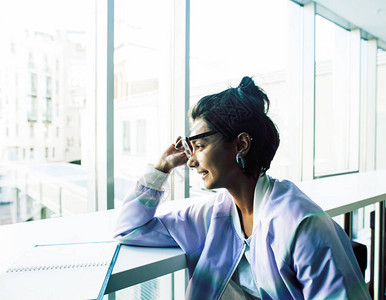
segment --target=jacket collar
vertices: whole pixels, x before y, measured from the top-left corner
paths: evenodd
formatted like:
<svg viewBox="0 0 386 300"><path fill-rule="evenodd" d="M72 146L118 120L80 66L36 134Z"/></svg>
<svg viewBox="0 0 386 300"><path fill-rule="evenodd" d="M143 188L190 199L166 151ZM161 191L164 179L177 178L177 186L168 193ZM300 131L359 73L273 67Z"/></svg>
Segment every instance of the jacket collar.
<svg viewBox="0 0 386 300"><path fill-rule="evenodd" d="M254 190L253 209L253 227L255 228L257 222L260 218L261 209L266 201L271 185L271 180L270 182L268 175L264 175L259 178L257 182ZM240 239L245 240L245 235L242 230L240 218L236 205L232 197L232 208L231 212L232 220L233 225Z"/></svg>

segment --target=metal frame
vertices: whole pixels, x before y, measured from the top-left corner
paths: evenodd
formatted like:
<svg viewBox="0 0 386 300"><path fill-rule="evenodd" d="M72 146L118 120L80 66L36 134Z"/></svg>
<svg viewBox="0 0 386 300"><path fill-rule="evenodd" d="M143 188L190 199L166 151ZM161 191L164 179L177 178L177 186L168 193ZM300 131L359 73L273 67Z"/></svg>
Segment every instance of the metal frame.
<svg viewBox="0 0 386 300"><path fill-rule="evenodd" d="M374 299L384 299L385 289L384 283L385 273L384 249L385 237L385 201L381 201L376 204L375 211L375 226L374 230L375 234L374 247L374 283L373 287L374 291ZM378 274L378 276L375 275Z"/></svg>

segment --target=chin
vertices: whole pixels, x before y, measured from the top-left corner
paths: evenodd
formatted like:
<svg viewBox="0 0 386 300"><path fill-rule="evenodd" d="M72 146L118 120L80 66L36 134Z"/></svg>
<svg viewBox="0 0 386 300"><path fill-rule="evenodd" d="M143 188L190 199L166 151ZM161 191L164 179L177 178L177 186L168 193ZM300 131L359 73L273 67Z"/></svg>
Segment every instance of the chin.
<svg viewBox="0 0 386 300"><path fill-rule="evenodd" d="M204 185L205 189L211 189L209 190L218 188L220 187L215 184L217 183L212 182L208 182L204 181Z"/></svg>
<svg viewBox="0 0 386 300"><path fill-rule="evenodd" d="M204 179L203 184L204 188L207 189L213 189L211 182L205 181Z"/></svg>

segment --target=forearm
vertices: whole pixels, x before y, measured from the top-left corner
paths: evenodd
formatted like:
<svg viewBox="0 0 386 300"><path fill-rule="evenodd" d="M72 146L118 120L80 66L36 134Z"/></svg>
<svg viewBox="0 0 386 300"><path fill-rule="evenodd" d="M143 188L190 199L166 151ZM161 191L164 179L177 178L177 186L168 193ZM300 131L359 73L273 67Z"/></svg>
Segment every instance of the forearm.
<svg viewBox="0 0 386 300"><path fill-rule="evenodd" d="M160 200L164 193L161 188L169 176L151 167L149 167L146 172L138 181L136 187L129 192L125 199L118 216L114 233L115 238L123 236L127 234L131 231L149 222L153 218Z"/></svg>

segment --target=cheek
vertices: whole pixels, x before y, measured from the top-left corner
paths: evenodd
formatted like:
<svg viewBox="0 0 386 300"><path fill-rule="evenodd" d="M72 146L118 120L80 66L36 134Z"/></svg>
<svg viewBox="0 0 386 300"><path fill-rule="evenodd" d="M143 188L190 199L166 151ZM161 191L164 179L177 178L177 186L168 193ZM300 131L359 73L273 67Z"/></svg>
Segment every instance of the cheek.
<svg viewBox="0 0 386 300"><path fill-rule="evenodd" d="M197 159L200 165L205 168L209 167L213 165L213 158L211 154L211 152L202 152L197 155Z"/></svg>
<svg viewBox="0 0 386 300"><path fill-rule="evenodd" d="M199 151L201 152L196 152L195 155L197 161L201 168L206 169L212 169L217 163L216 155L213 155L213 151Z"/></svg>
<svg viewBox="0 0 386 300"><path fill-rule="evenodd" d="M206 165L210 168L217 171L223 173L225 172L229 172L238 165L235 163L235 159L231 154L227 152L220 151L218 152L213 152L210 156L206 157L207 161L206 160Z"/></svg>

